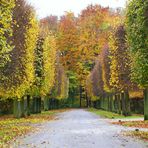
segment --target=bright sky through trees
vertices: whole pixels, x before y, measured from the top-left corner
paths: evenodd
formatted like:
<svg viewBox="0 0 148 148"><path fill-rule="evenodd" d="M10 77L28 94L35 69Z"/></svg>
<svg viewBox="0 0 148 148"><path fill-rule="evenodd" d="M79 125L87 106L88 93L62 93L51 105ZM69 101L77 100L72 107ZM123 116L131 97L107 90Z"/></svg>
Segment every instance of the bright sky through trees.
<svg viewBox="0 0 148 148"><path fill-rule="evenodd" d="M37 12L38 17L41 18L45 17L51 14L54 15L60 16L64 14L65 11L71 11L77 14L83 9L90 4L99 4L103 6L108 6L113 8L120 7L125 7L126 3L126 0L26 0L34 6Z"/></svg>

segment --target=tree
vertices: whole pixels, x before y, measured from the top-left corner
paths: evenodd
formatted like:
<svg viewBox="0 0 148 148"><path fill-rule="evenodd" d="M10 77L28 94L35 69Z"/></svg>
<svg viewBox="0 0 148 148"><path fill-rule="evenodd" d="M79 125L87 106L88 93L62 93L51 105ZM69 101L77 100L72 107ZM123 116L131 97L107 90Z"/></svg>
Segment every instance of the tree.
<svg viewBox="0 0 148 148"><path fill-rule="evenodd" d="M127 8L126 19L127 39L128 39L129 49L132 61L131 66L132 71L131 69L132 80L137 83L140 87L144 89L144 97L145 103L144 108L145 120L148 120L148 107L147 109L148 103L148 43L147 45L148 39L148 12L147 14L148 8L148 1L138 0L140 1L135 0L131 0L129 3Z"/></svg>
<svg viewBox="0 0 148 148"><path fill-rule="evenodd" d="M106 45L102 49L100 53L100 61L102 69L102 75L103 85L104 83L103 88L104 89L107 99L108 99L107 102L108 106L107 110L110 111L115 111L115 98L113 96L114 93L112 88L110 84L111 72L110 65L111 67L111 62L109 50L110 50L109 47L108 43L106 43Z"/></svg>
<svg viewBox="0 0 148 148"><path fill-rule="evenodd" d="M62 65L59 60L59 56L57 53L56 62L56 68L55 81L54 86L51 92L50 99L48 102L50 106L47 108L52 109L57 109L59 106L59 102L61 102L63 100L68 98L69 94L69 79L66 74L64 67Z"/></svg>
<svg viewBox="0 0 148 148"><path fill-rule="evenodd" d="M13 32L11 25L12 23L12 17L13 9L15 5L15 1L14 0L8 1L10 2L3 0L1 1L0 10L1 19L0 22L0 79L4 79L5 77L2 73L3 69L7 63L8 62L10 61L10 52L13 48L13 46L11 42L10 41L10 37L12 36Z"/></svg>
<svg viewBox="0 0 148 148"><path fill-rule="evenodd" d="M44 102L44 109L47 110L48 110L46 106L48 105L47 101L49 98L49 96L54 85L55 81L55 72L56 66L55 68L56 60L56 53L57 53L55 37L51 34L45 35L46 36L41 36L39 37L37 47L35 51L36 51L35 58L35 69L36 77L34 85L32 86L31 93L34 97L39 99L39 100L42 98ZM36 107L36 103L37 103L35 100L34 104ZM36 110L35 112L37 112Z"/></svg>
<svg viewBox="0 0 148 148"><path fill-rule="evenodd" d="M132 84L130 80L130 59L127 48L126 37L126 33L125 29L123 25L117 27L111 36L110 41L110 58L111 62L110 69L111 75L110 80L110 84L113 88L115 92L120 93L122 93L122 109L123 109L122 112L124 115L130 115L130 111L129 94L129 89L133 88L132 87Z"/></svg>
<svg viewBox="0 0 148 148"><path fill-rule="evenodd" d="M104 46L104 49L103 47L100 53L100 58L102 69L102 77L104 84L104 91L107 93L112 93L112 89L110 84L109 81L111 76L110 73L110 67L111 59L108 57L110 56L109 51L110 50L108 44Z"/></svg>
<svg viewBox="0 0 148 148"><path fill-rule="evenodd" d="M82 11L78 19L78 32L79 38L77 55L77 66L76 70L78 74L80 82L80 87L84 88L85 91L86 89L86 85L85 87L87 77L90 73L90 72L93 68L95 64L95 60L96 60L98 55L99 55L100 50L104 43L105 38L102 37L104 37L102 31L103 33L103 27L105 22L105 18L109 12L109 10L108 8L104 8L98 5L89 5L86 9L82 10ZM87 94L86 97L87 99Z"/></svg>
<svg viewBox="0 0 148 148"><path fill-rule="evenodd" d="M58 32L57 45L60 52L60 62L62 63L66 70L73 70L75 66L76 60L77 59L76 56L77 46L78 38L77 34L76 19L73 13L69 12L68 12L63 16L61 18L58 27Z"/></svg>
<svg viewBox="0 0 148 148"><path fill-rule="evenodd" d="M13 49L10 53L10 60L5 66L2 71L2 75L6 77L5 78L0 80L1 81L0 90L1 97L8 98L14 98L17 100L13 102L16 104L14 105L15 107L14 112L16 117L19 117L24 115L22 111L19 109L23 108L21 106L21 100L23 100L23 96L25 95L32 84L34 80L35 75L34 74L34 50L36 46L36 42L38 34L38 25L33 9L27 4L26 4L24 0L18 0L16 1L15 2L15 6L13 10L13 14L12 18L13 24L12 23L13 36L11 36L10 40L12 41L12 45L14 45Z"/></svg>
<svg viewBox="0 0 148 148"><path fill-rule="evenodd" d="M46 31L46 30L51 31L55 36L57 34L58 24L58 17L56 16L51 15L49 16L48 16L40 20L40 27L43 32L43 30ZM44 33L45 35L45 32Z"/></svg>
<svg viewBox="0 0 148 148"><path fill-rule="evenodd" d="M97 58L99 58L96 62L96 66L95 64L94 68L88 78L86 82L87 86L86 85L88 96L92 101L96 101L98 99L105 99L101 97L104 97L104 92L103 85L104 85L102 77L102 69L100 61L100 57Z"/></svg>

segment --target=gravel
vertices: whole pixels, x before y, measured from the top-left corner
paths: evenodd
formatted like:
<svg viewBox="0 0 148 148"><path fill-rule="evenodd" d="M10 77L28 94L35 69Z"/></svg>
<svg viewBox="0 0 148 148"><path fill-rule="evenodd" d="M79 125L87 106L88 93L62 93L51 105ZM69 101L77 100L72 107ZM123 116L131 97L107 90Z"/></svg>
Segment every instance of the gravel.
<svg viewBox="0 0 148 148"><path fill-rule="evenodd" d="M135 128L130 128L117 125L114 125L110 123L106 120L92 113L82 109L74 109L76 110L72 110L62 113L60 113L57 118L59 119L55 120L54 120L40 125L40 130L34 133L29 134L24 137L19 137L16 141L15 143L11 144L11 147L18 148L72 148L148 148L148 143L140 140L129 137L126 137L121 134L122 130L123 131L135 130Z"/></svg>

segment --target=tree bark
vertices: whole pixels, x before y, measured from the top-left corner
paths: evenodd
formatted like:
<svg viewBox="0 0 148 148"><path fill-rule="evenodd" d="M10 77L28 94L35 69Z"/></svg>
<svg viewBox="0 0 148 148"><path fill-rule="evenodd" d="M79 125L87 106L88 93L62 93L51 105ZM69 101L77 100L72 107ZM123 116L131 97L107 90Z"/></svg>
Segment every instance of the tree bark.
<svg viewBox="0 0 148 148"><path fill-rule="evenodd" d="M34 114L38 113L38 102L37 97L32 97L31 102L32 100L31 107L31 112Z"/></svg>
<svg viewBox="0 0 148 148"><path fill-rule="evenodd" d="M148 89L147 87L144 91L144 120L148 120Z"/></svg>
<svg viewBox="0 0 148 148"><path fill-rule="evenodd" d="M111 93L110 98L110 111L113 112L113 97Z"/></svg>
<svg viewBox="0 0 148 148"><path fill-rule="evenodd" d="M86 106L88 109L90 104L89 103L89 99L87 95L87 92L85 92L86 105Z"/></svg>
<svg viewBox="0 0 148 148"><path fill-rule="evenodd" d="M118 98L116 93L114 103L115 110L115 113L118 113L118 100L117 102Z"/></svg>
<svg viewBox="0 0 148 148"><path fill-rule="evenodd" d="M23 98L20 100L15 99L13 103L13 113L15 118L19 118L24 117L24 98Z"/></svg>
<svg viewBox="0 0 148 148"><path fill-rule="evenodd" d="M108 94L107 99L107 110L110 111L111 111L110 108L110 96Z"/></svg>
<svg viewBox="0 0 148 148"><path fill-rule="evenodd" d="M81 85L79 89L80 95L80 109L82 106L82 89Z"/></svg>
<svg viewBox="0 0 148 148"><path fill-rule="evenodd" d="M127 91L126 90L124 95L125 99L125 116L130 116L131 115L130 102L129 94L128 90Z"/></svg>
<svg viewBox="0 0 148 148"><path fill-rule="evenodd" d="M118 114L121 114L121 103L120 94L117 95L118 107Z"/></svg>
<svg viewBox="0 0 148 148"><path fill-rule="evenodd" d="M42 99L44 102L44 111L48 111L49 109L49 98L45 97L42 97Z"/></svg>
<svg viewBox="0 0 148 148"><path fill-rule="evenodd" d="M120 95L121 95L121 99L122 107L122 115L126 116L126 106L125 97L125 93L122 92Z"/></svg>
<svg viewBox="0 0 148 148"><path fill-rule="evenodd" d="M113 95L112 98L112 112L115 112L115 95Z"/></svg>
<svg viewBox="0 0 148 148"><path fill-rule="evenodd" d="M30 96L28 95L24 97L24 115L26 116L30 116Z"/></svg>

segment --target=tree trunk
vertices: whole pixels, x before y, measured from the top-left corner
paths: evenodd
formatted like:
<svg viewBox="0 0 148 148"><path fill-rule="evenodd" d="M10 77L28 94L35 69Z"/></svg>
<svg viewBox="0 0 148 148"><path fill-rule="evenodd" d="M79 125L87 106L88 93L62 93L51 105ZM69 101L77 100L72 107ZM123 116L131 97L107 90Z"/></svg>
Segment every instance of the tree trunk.
<svg viewBox="0 0 148 148"><path fill-rule="evenodd" d="M31 112L34 114L38 113L37 109L38 109L37 97L32 97L31 102L32 102L31 105Z"/></svg>
<svg viewBox="0 0 148 148"><path fill-rule="evenodd" d="M31 96L27 95L27 114L29 117L31 113L30 112L30 97Z"/></svg>
<svg viewBox="0 0 148 148"><path fill-rule="evenodd" d="M49 109L49 98L45 97L42 97L42 99L44 102L44 111L48 111Z"/></svg>
<svg viewBox="0 0 148 148"><path fill-rule="evenodd" d="M126 106L125 97L125 93L122 92L120 95L121 95L121 99L122 107L122 115L126 116Z"/></svg>
<svg viewBox="0 0 148 148"><path fill-rule="evenodd" d="M15 118L19 118L24 117L24 99L23 98L20 100L15 99L13 103L13 113Z"/></svg>
<svg viewBox="0 0 148 148"><path fill-rule="evenodd" d="M125 108L126 108L125 112L125 116L130 116L131 114L130 103L129 92L127 91L126 90L124 95L125 99Z"/></svg>
<svg viewBox="0 0 148 148"><path fill-rule="evenodd" d="M112 112L115 112L115 95L113 95L112 98Z"/></svg>
<svg viewBox="0 0 148 148"><path fill-rule="evenodd" d="M107 110L110 111L110 96L107 96Z"/></svg>
<svg viewBox="0 0 148 148"><path fill-rule="evenodd" d="M144 120L148 120L148 89L147 87L144 91Z"/></svg>
<svg viewBox="0 0 148 148"><path fill-rule="evenodd" d="M114 103L115 109L115 113L118 113L118 100L117 102L118 98L116 93Z"/></svg>
<svg viewBox="0 0 148 148"><path fill-rule="evenodd" d="M92 102L90 97L88 98L89 102L89 107L92 107L93 106L93 102Z"/></svg>
<svg viewBox="0 0 148 148"><path fill-rule="evenodd" d="M85 92L86 105L86 106L88 109L90 104L89 103L89 99L87 95L87 92Z"/></svg>
<svg viewBox="0 0 148 148"><path fill-rule="evenodd" d="M105 100L105 110L108 111L108 102L109 104L108 100L109 102L108 95L106 95Z"/></svg>
<svg viewBox="0 0 148 148"><path fill-rule="evenodd" d="M82 106L82 89L81 85L79 89L80 93L80 109Z"/></svg>
<svg viewBox="0 0 148 148"><path fill-rule="evenodd" d="M120 94L117 95L118 107L118 114L121 114L121 103Z"/></svg>
<svg viewBox="0 0 148 148"><path fill-rule="evenodd" d="M41 97L38 97L38 113L41 113Z"/></svg>
<svg viewBox="0 0 148 148"><path fill-rule="evenodd" d="M30 116L30 96L28 95L24 97L24 115L26 116Z"/></svg>
<svg viewBox="0 0 148 148"><path fill-rule="evenodd" d="M102 101L102 97L100 95L100 108L101 110L103 105Z"/></svg>
<svg viewBox="0 0 148 148"><path fill-rule="evenodd" d="M37 97L34 97L33 100L33 106L35 115L37 112L38 114L38 104L37 100L38 102Z"/></svg>
<svg viewBox="0 0 148 148"><path fill-rule="evenodd" d="M113 112L113 97L114 96L110 95L110 111Z"/></svg>

